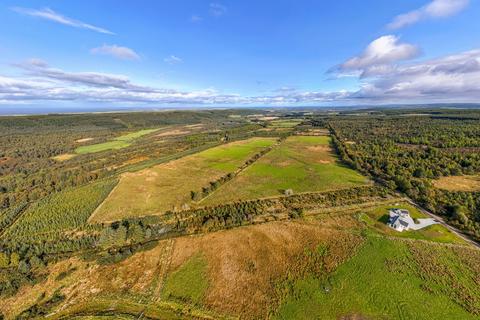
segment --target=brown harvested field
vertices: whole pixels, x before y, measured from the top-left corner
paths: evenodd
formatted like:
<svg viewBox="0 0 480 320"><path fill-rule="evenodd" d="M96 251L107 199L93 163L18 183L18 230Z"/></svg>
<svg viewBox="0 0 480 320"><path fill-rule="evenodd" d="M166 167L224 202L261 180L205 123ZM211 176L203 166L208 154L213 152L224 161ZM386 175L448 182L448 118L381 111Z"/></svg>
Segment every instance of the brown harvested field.
<svg viewBox="0 0 480 320"><path fill-rule="evenodd" d="M75 154L71 154L65 153L67 154L63 154L52 157L52 159L53 159L60 162L69 160L75 157L77 155Z"/></svg>
<svg viewBox="0 0 480 320"><path fill-rule="evenodd" d="M438 180L434 180L433 183L436 188L451 191L460 191L471 192L480 191L480 175L473 175L469 176L465 175L466 176L456 176L442 177Z"/></svg>
<svg viewBox="0 0 480 320"><path fill-rule="evenodd" d="M119 183L105 200L90 217L90 222L107 222L130 217L150 215L160 215L169 210L178 210L185 204L191 204L191 191L198 191L211 182L228 173L235 171L256 153L275 143L275 138L254 138L246 140L229 143L205 151L134 173L126 173L121 176Z"/></svg>
<svg viewBox="0 0 480 320"><path fill-rule="evenodd" d="M204 302L207 307L224 314L239 315L246 319L266 317L269 309L276 306L276 299L275 284L279 283L289 272L292 277L298 271L295 267L299 261L304 261L305 250L313 250L320 244L327 245L330 249L325 261L327 267L331 271L339 264L355 252L355 248L361 243L361 238L340 229L354 226L356 222L349 217L344 217L340 222L336 220L316 222L275 222L196 236L180 238L176 241L170 270L175 270L191 257L200 252L204 254L208 262L209 278L209 285Z"/></svg>

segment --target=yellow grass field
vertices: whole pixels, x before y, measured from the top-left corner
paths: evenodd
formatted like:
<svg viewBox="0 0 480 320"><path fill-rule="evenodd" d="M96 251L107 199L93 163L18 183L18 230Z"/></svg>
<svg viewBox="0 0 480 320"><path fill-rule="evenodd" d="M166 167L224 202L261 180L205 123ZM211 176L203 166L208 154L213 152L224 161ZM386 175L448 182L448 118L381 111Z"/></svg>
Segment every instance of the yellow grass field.
<svg viewBox="0 0 480 320"><path fill-rule="evenodd" d="M480 191L480 175L466 175L464 176L454 176L442 177L438 180L434 180L433 183L436 188L442 189L450 191L460 191L471 192Z"/></svg>
<svg viewBox="0 0 480 320"><path fill-rule="evenodd" d="M75 154L71 154L65 153L67 154L62 154L52 157L52 159L53 159L60 162L66 161L71 159L75 157L76 156Z"/></svg>
<svg viewBox="0 0 480 320"><path fill-rule="evenodd" d="M233 172L256 153L274 144L276 139L270 138L252 138L252 139L230 143L203 151L199 153L137 172L122 175L119 183L92 216L89 222L101 222L118 220L123 218L150 215L160 215L169 210L180 209L182 205L191 203L191 196L190 192L199 190L210 182L228 173Z"/></svg>

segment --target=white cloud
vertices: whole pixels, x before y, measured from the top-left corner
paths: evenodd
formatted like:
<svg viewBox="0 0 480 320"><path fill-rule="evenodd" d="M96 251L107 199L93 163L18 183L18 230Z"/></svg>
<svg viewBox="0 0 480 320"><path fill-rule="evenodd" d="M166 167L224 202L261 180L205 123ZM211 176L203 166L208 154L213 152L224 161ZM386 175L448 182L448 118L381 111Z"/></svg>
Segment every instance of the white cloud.
<svg viewBox="0 0 480 320"><path fill-rule="evenodd" d="M22 14L47 20L59 23L65 25L77 28L90 30L101 33L110 34L115 34L107 29L102 28L80 21L70 18L64 16L48 8L40 9L39 10L26 8L15 7L11 9Z"/></svg>
<svg viewBox="0 0 480 320"><path fill-rule="evenodd" d="M44 19L65 25L78 28L85 29L101 33L113 35L114 33L106 29L102 28L86 23L64 16L48 8L38 9L23 8L19 7L15 7L11 9L23 15L27 15Z"/></svg>
<svg viewBox="0 0 480 320"><path fill-rule="evenodd" d="M99 87L110 87L120 89L124 89L140 91L145 90L152 90L149 88L133 85L126 76L94 72L67 72L57 68L52 68L44 61L37 59L32 59L19 64L15 64L15 66L26 71L28 75L42 78L43 79L55 80L69 83L79 85Z"/></svg>
<svg viewBox="0 0 480 320"><path fill-rule="evenodd" d="M397 62L414 58L419 55L419 49L413 45L405 43L399 43L398 37L391 35L385 35L371 42L363 52L363 53L346 61L338 66L334 71L341 73L346 73L357 72L365 76L373 74L384 73L390 71L390 64Z"/></svg>
<svg viewBox="0 0 480 320"><path fill-rule="evenodd" d="M114 45L107 45L105 44L100 47L94 48L93 48L89 51L93 54L96 54L109 55L116 58L124 60L139 60L140 56L132 49L125 47Z"/></svg>
<svg viewBox="0 0 480 320"><path fill-rule="evenodd" d="M478 49L427 61L402 66L398 66L390 73L372 81L367 89L360 92L367 95L371 92L379 92L386 97L394 97L398 99L406 99L421 98L434 100L439 99L478 99L480 96L480 49Z"/></svg>
<svg viewBox="0 0 480 320"><path fill-rule="evenodd" d="M467 7L469 3L469 0L434 0L422 7L404 14L398 15L392 22L388 24L388 28L393 29L399 29L404 27L410 25L414 24L422 20L432 18L441 18L451 16L461 11Z"/></svg>
<svg viewBox="0 0 480 320"><path fill-rule="evenodd" d="M204 19L201 16L197 15L192 15L190 20L192 21L190 22L196 23L200 22Z"/></svg>
<svg viewBox="0 0 480 320"><path fill-rule="evenodd" d="M165 58L164 57L164 62L171 64L178 64L183 62L184 61L180 58L174 55L170 55L169 57Z"/></svg>
<svg viewBox="0 0 480 320"><path fill-rule="evenodd" d="M224 15L227 11L227 7L219 3L210 3L209 8L209 12L211 15L219 17L220 16Z"/></svg>

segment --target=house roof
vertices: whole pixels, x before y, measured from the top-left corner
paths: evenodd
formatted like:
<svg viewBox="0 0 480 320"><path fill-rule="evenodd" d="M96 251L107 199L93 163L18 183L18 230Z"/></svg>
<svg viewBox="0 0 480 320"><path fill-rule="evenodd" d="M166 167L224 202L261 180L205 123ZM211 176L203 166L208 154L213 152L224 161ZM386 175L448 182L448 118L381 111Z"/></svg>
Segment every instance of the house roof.
<svg viewBox="0 0 480 320"><path fill-rule="evenodd" d="M395 216L391 221L391 225L393 226L397 226L400 225L406 228L409 227L409 222L403 219L399 216Z"/></svg>
<svg viewBox="0 0 480 320"><path fill-rule="evenodd" d="M402 219L399 219L398 221L402 226L406 227L410 226L408 225L410 224Z"/></svg>
<svg viewBox="0 0 480 320"><path fill-rule="evenodd" d="M390 222L392 225L395 224L399 217L400 216L395 216L391 218Z"/></svg>

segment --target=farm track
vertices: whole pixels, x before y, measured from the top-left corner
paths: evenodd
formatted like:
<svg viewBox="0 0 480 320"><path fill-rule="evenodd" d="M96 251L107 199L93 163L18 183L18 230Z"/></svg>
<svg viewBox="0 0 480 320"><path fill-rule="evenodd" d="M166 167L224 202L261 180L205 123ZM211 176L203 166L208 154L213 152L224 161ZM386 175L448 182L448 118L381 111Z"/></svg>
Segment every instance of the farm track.
<svg viewBox="0 0 480 320"><path fill-rule="evenodd" d="M203 320L210 319L227 318L211 314L207 311L200 310L187 305L180 304L160 303L134 303L108 299L103 299L99 301L90 301L68 308L57 313L53 313L45 316L44 319L74 319L78 317L103 317L108 316L112 317L125 316L135 317L135 319L161 320L166 319L174 320L187 319Z"/></svg>
<svg viewBox="0 0 480 320"><path fill-rule="evenodd" d="M175 241L174 237L166 240L166 244L159 261L157 272L157 281L156 286L152 295L152 300L157 302L161 301L161 295L166 279L170 266L174 249Z"/></svg>

